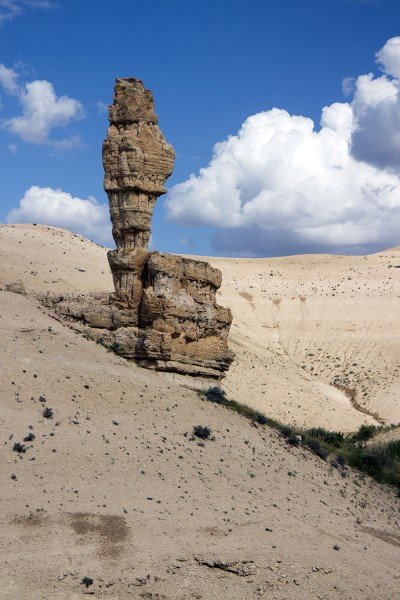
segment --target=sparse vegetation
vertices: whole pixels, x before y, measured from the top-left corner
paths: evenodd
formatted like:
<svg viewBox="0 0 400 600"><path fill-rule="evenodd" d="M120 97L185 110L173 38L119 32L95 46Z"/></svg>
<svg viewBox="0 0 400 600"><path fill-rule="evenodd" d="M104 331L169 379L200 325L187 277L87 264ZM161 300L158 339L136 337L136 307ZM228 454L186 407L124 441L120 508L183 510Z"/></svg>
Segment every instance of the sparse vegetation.
<svg viewBox="0 0 400 600"><path fill-rule="evenodd" d="M325 461L329 453L320 443L318 439L308 438L305 443L306 443L307 447L316 455L322 459Z"/></svg>
<svg viewBox="0 0 400 600"><path fill-rule="evenodd" d="M300 430L282 424L247 406L233 400L229 400L224 390L216 386L214 386L202 393L203 397L210 401L224 406L260 425L267 425L279 431L290 445L296 447L302 445L324 461L331 457L330 464L346 477L346 466L348 465L373 477L376 481L397 487L400 495L400 439L388 442L372 442L377 435L397 426L388 426L363 425L354 434L346 435L341 432L330 431L323 428L312 428L305 430Z"/></svg>
<svg viewBox="0 0 400 600"><path fill-rule="evenodd" d="M283 426L279 423L260 412L248 406L227 398L226 392L217 386L212 386L202 393L202 394L208 401L228 407L231 410L247 418L252 421L262 425L267 425L275 429L281 430Z"/></svg>
<svg viewBox="0 0 400 600"><path fill-rule="evenodd" d="M340 447L343 442L344 438L343 433L339 432L332 432L327 430L323 428L312 428L307 431L307 433L310 438L319 440L336 447Z"/></svg>
<svg viewBox="0 0 400 600"><path fill-rule="evenodd" d="M358 443L354 443L348 447L347 454L348 461L350 465L365 472L379 482L394 485L400 490L400 440L384 443L380 443L368 445Z"/></svg>

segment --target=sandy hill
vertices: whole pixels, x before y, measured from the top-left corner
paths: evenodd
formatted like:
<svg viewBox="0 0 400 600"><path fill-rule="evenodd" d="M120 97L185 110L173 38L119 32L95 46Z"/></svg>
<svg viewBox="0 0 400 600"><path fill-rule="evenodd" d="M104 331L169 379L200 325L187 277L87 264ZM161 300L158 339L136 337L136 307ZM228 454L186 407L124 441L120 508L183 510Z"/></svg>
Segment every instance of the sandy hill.
<svg viewBox="0 0 400 600"><path fill-rule="evenodd" d="M249 398L253 404L283 420L306 424L312 421L321 425L342 430L352 430L368 415L379 422L396 423L400 422L400 248L368 256L308 255L258 260L211 259L212 264L224 271L222 298L234 311L232 346L238 356L235 366L228 375L225 385L237 396ZM332 386L335 381L339 388Z"/></svg>
<svg viewBox="0 0 400 600"><path fill-rule="evenodd" d="M41 290L111 290L104 249L66 231L39 226L1 226L0 231L0 282L5 284L22 278L29 295L0 291L1 373L2 395L0 425L2 469L0 599L75 599L85 594L117 600L143 598L163 600L272 598L277 599L398 598L399 501L394 492L352 472L346 478L304 449L292 448L273 430L253 426L247 419L200 399L196 393L123 360L51 318L34 297ZM398 373L391 362L397 351L398 250L366 258L304 257L258 261L211 260L224 270L225 284L220 298L234 309L232 344L238 358L225 383L231 393L273 415L309 423L325 423L349 429L371 418L352 407L348 397L329 385L331 375L337 375L337 356L346 368L355 361L368 373L366 409L388 420L396 419L395 384ZM201 442L191 436L194 425L210 426L216 439ZM25 444L26 452L14 452L14 443Z"/></svg>

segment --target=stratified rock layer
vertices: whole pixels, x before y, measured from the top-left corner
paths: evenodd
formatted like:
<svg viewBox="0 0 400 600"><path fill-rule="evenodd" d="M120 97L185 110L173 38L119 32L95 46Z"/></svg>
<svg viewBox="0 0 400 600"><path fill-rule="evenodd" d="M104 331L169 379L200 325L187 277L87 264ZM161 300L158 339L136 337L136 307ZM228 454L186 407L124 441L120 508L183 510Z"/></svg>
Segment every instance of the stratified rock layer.
<svg viewBox="0 0 400 600"><path fill-rule="evenodd" d="M139 346L138 344L136 357L163 370L177 370L185 373L215 375L228 368L233 356L228 348L228 334L232 318L230 309L216 305L216 292L221 284L221 272L204 262L176 256L157 253L151 253L146 264L143 294L140 310L140 325L146 331Z"/></svg>
<svg viewBox="0 0 400 600"><path fill-rule="evenodd" d="M150 91L145 90L141 81L133 78L126 79L118 78L115 86L114 101L109 110L110 124L106 139L103 144L104 187L109 199L111 221L113 225L113 235L118 251L124 249L147 248L149 240L152 214L157 197L165 192L165 181L172 173L174 158L174 151L171 145L167 143L157 124L157 117L154 111L153 98Z"/></svg>
<svg viewBox="0 0 400 600"><path fill-rule="evenodd" d="M230 310L216 304L216 293L221 284L221 272L204 262L183 257L148 251L152 213L158 196L165 193L165 182L172 172L175 151L166 141L158 126L151 92L144 89L141 80L117 78L115 88L114 101L109 110L110 127L103 145L104 187L109 199L111 218L116 249L107 254L113 277L115 293L110 295L76 296L47 296L42 300L62 318L117 353L146 367L192 375L220 378L232 362L233 355L228 346L228 336L232 318Z"/></svg>

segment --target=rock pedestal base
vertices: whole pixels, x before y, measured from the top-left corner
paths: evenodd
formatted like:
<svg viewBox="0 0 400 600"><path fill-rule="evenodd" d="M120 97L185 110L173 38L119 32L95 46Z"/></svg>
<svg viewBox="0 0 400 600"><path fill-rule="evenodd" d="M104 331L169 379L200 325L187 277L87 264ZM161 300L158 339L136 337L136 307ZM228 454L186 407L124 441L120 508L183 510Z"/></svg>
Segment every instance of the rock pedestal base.
<svg viewBox="0 0 400 600"><path fill-rule="evenodd" d="M123 260L120 252L110 251L109 257L110 262L118 260L112 273L117 273L121 283L118 294L66 295L59 296L48 294L41 301L55 312L58 317L83 333L116 353L145 367L195 376L221 379L233 360L233 354L228 347L228 334L232 318L230 310L216 304L216 292L221 284L221 272L204 262L183 257L139 250L127 251ZM124 300L124 288L126 288L126 300Z"/></svg>

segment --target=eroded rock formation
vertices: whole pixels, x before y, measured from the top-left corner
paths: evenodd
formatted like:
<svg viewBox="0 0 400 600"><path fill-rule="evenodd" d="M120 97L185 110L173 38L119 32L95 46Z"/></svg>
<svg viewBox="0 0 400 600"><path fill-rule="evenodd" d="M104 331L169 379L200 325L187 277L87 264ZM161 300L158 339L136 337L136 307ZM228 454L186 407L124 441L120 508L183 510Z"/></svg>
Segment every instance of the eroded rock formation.
<svg viewBox="0 0 400 600"><path fill-rule="evenodd" d="M134 360L147 367L188 374L219 378L228 369L233 357L228 347L228 334L232 318L230 310L216 304L216 293L221 284L221 272L204 262L184 257L148 251L152 215L156 199L165 192L165 181L171 175L174 161L174 149L166 141L158 125L151 92L145 89L141 81L133 78L117 78L115 87L114 100L109 110L110 127L103 145L104 187L109 199L113 235L117 248L107 253L116 291L112 295L103 294L88 296L47 296L43 301L61 317L124 357Z"/></svg>
<svg viewBox="0 0 400 600"><path fill-rule="evenodd" d="M115 87L113 104L109 108L110 124L106 139L103 144L104 188L108 196L116 250L108 252L109 263L113 276L115 291L115 300L120 303L122 309L128 309L135 313L132 317L131 325L139 325L139 306L142 300L143 286L142 275L148 256L147 248L149 243L152 215L157 197L165 192L165 181L172 173L174 158L174 150L166 141L158 126L151 92L144 88L142 81L132 78L127 79L117 78Z"/></svg>
<svg viewBox="0 0 400 600"><path fill-rule="evenodd" d="M172 172L175 154L171 145L167 143L157 124L158 120L154 110L153 99L150 91L145 90L141 81L133 78L125 79L117 78L115 88L114 101L109 110L110 124L106 139L103 144L104 187L109 199L111 221L113 225L113 235L118 251L124 249L147 248L149 242L152 214L157 197L165 193L165 182Z"/></svg>

